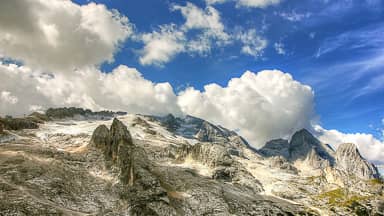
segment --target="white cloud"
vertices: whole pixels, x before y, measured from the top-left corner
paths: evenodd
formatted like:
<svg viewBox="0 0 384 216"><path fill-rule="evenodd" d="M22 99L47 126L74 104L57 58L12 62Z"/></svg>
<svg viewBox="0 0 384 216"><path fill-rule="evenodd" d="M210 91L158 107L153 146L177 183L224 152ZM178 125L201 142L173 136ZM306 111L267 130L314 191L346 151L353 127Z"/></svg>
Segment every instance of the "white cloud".
<svg viewBox="0 0 384 216"><path fill-rule="evenodd" d="M120 110L124 110L133 113L156 114L162 115L169 113L180 114L180 110L176 104L177 97L169 83L154 83L143 78L137 70L126 66L119 66L109 73L102 73L94 67L89 67L70 75L57 74L51 75L43 74L32 70L25 66L10 65L0 64L0 77L8 82L0 84L0 90L1 94L0 101L0 115L12 114L13 115L20 115L27 114L35 110L40 110L58 106L73 106L89 108L95 110L105 109Z"/></svg>
<svg viewBox="0 0 384 216"><path fill-rule="evenodd" d="M280 4L281 0L238 0L237 3L238 6L247 7L265 8L269 6Z"/></svg>
<svg viewBox="0 0 384 216"><path fill-rule="evenodd" d="M235 78L231 79L226 87L222 87L216 84L210 84L205 86L202 92L191 87L180 93L178 99L178 103L183 112L200 117L232 129L237 129L253 146L260 147L267 141L273 138L286 137L290 135L295 131L309 126L314 113L313 106L313 99L314 95L311 88L296 81L288 74L275 70L271 71L262 71L258 73L247 71L239 78Z"/></svg>
<svg viewBox="0 0 384 216"><path fill-rule="evenodd" d="M238 7L257 8L266 8L266 7L279 4L282 1L280 0L206 0L206 3L209 4L218 4L228 2L236 2L236 4Z"/></svg>
<svg viewBox="0 0 384 216"><path fill-rule="evenodd" d="M185 19L185 23L179 26L173 24L163 25L159 26L159 30L155 30L150 33L145 33L140 36L140 40L145 44L143 49L140 52L141 55L139 60L142 65L153 65L162 66L174 58L178 54L183 53L187 53L193 56L195 54L203 56L209 53L213 47L226 45L230 43L231 37L225 31L225 27L221 20L219 12L211 6L202 9L191 3L187 2L186 6L174 5L171 9L174 11L180 11ZM194 30L198 32L192 36L187 33Z"/></svg>
<svg viewBox="0 0 384 216"><path fill-rule="evenodd" d="M224 3L228 1L229 0L206 0L207 5L211 5L215 4Z"/></svg>
<svg viewBox="0 0 384 216"><path fill-rule="evenodd" d="M331 144L336 150L339 144L346 143L352 143L356 144L362 155L371 161L375 161L380 163L384 163L384 142L377 139L371 134L361 133L343 133L339 131L335 130L327 130L318 125L317 124L314 128L318 134L319 139L323 142Z"/></svg>
<svg viewBox="0 0 384 216"><path fill-rule="evenodd" d="M279 42L275 43L274 42L274 47L277 53L281 55L285 55L286 54L285 49L285 47L283 43Z"/></svg>
<svg viewBox="0 0 384 216"><path fill-rule="evenodd" d="M2 91L0 97L0 101L6 105L12 104L11 105L18 103L16 102L18 102L18 98L17 97L12 95L11 92L6 91Z"/></svg>
<svg viewBox="0 0 384 216"><path fill-rule="evenodd" d="M183 26L187 31L193 29L199 29L204 30L206 34L219 40L225 41L229 39L229 35L224 31L224 26L221 20L219 12L215 8L208 6L203 10L191 3L187 2L185 6L176 5L171 9L175 10L179 10L186 20Z"/></svg>
<svg viewBox="0 0 384 216"><path fill-rule="evenodd" d="M159 31L155 31L151 33L143 34L142 36L142 40L145 44L143 50L141 51L142 55L139 60L142 65L150 65L152 64L160 66L164 63L169 61L177 54L185 50L185 36L183 32L177 29L175 25L165 25L161 26Z"/></svg>
<svg viewBox="0 0 384 216"><path fill-rule="evenodd" d="M242 53L256 57L258 57L262 56L264 50L267 46L268 43L267 40L258 35L255 29L251 29L247 31L241 31L237 32L235 36L243 45L241 49Z"/></svg>
<svg viewBox="0 0 384 216"><path fill-rule="evenodd" d="M42 68L50 70L70 70L87 65L92 65L99 64L105 61L113 61L113 55L119 44L132 34L132 26L126 17L122 16L115 10L108 10L104 5L91 3L81 6L69 1L52 1L38 0L34 1L24 0L16 0L3 2L0 8L0 53L6 57L21 61L25 64L37 68Z"/></svg>
<svg viewBox="0 0 384 216"><path fill-rule="evenodd" d="M291 11L293 12L282 12L278 13L276 12L275 14L281 17L286 20L293 22L298 22L304 19L308 18L312 16L312 14L308 12L304 13L298 13L295 11Z"/></svg>

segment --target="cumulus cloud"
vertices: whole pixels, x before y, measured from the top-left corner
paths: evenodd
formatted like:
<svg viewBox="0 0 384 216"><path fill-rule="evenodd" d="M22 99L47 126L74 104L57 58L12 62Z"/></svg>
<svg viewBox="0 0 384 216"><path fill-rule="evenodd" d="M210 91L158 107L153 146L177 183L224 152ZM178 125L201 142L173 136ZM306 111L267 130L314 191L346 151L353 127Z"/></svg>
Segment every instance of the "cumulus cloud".
<svg viewBox="0 0 384 216"><path fill-rule="evenodd" d="M89 108L95 110L107 109L118 110L124 110L133 113L155 114L162 115L169 113L180 114L180 110L175 102L177 99L172 87L169 83L154 83L143 78L141 74L136 69L125 66L119 66L109 73L102 73L97 69L93 67L87 68L70 75L54 74L46 74L35 71L25 66L19 66L12 64L0 64L0 77L8 82L3 82L0 86L0 115L12 114L13 115L21 115L30 113L31 111L48 109L49 107L66 106L73 106Z"/></svg>
<svg viewBox="0 0 384 216"><path fill-rule="evenodd" d="M187 53L192 56L198 55L205 56L210 53L212 49L219 48L233 44L237 42L241 44L240 49L241 53L252 56L256 58L261 57L269 42L254 29L245 30L238 27L230 34L226 31L226 27L223 23L219 12L213 7L209 5L205 8L201 8L189 2L184 5L173 5L171 8L172 11L179 11L186 21L182 25L170 24L162 25L157 29L149 33L141 34L140 39L144 44L144 48L140 52L140 63L143 65L154 65L161 66L170 61L178 54L183 53Z"/></svg>
<svg viewBox="0 0 384 216"><path fill-rule="evenodd" d="M177 5L173 5L171 10L180 12L186 21L182 25L170 24L165 24L158 27L160 28L148 33L144 33L139 36L140 40L144 43L144 47L140 52L140 56L139 60L142 65L151 65L162 66L174 58L178 53L187 53L191 55L198 55L203 56L210 52L213 47L226 45L232 41L230 35L225 32L225 27L221 20L220 13L214 8L208 5L204 10L191 3L187 2L185 6ZM189 34L190 31L198 31L193 34Z"/></svg>
<svg viewBox="0 0 384 216"><path fill-rule="evenodd" d="M362 155L371 161L380 163L384 163L384 142L376 138L372 134L360 133L343 133L337 130L327 130L318 125L313 127L318 134L318 137L322 142L331 144L336 150L340 143L352 143L356 144Z"/></svg>
<svg viewBox="0 0 384 216"><path fill-rule="evenodd" d="M175 25L165 25L161 26L159 31L155 31L151 33L147 33L142 35L142 41L146 44L141 52L142 55L139 60L142 65L148 65L152 64L161 66L164 63L169 61L177 54L185 50L185 46L184 44L186 39L184 34L181 30L177 29Z"/></svg>
<svg viewBox="0 0 384 216"><path fill-rule="evenodd" d="M313 100L314 94L311 88L296 81L289 74L276 70L270 71L266 70L258 73L247 71L239 78L235 78L231 79L226 87L222 87L216 84L210 84L205 86L202 92L191 87L180 93L178 99L178 103L183 112L203 118L213 122L238 131L255 147L261 147L267 141L273 138L287 137L297 130L310 127L310 121L314 115L313 104Z"/></svg>
<svg viewBox="0 0 384 216"><path fill-rule="evenodd" d="M266 8L266 7L279 4L282 1L280 0L206 0L206 3L209 4L216 4L228 2L235 2L238 7L257 8Z"/></svg>
<svg viewBox="0 0 384 216"><path fill-rule="evenodd" d="M81 6L69 1L20 0L4 1L0 8L0 52L4 56L20 61L27 65L37 68L44 66L44 69L60 71L69 70L87 65L92 65L99 64L105 61L113 61L113 55L119 44L132 34L132 27L127 17L120 15L116 10L108 10L104 5L92 3Z"/></svg>
<svg viewBox="0 0 384 216"><path fill-rule="evenodd" d="M213 37L217 39L225 41L229 39L229 35L224 31L224 26L221 20L219 12L214 8L208 5L204 10L198 7L191 3L187 2L186 6L174 5L172 10L179 10L186 20L183 26L184 29L188 30L195 29L199 29L203 30L206 35Z"/></svg>
<svg viewBox="0 0 384 216"><path fill-rule="evenodd" d="M243 54L250 55L256 58L262 56L264 49L267 47L268 43L266 39L258 35L255 29L251 29L247 31L241 31L237 32L235 37L244 45L241 47L241 51Z"/></svg>

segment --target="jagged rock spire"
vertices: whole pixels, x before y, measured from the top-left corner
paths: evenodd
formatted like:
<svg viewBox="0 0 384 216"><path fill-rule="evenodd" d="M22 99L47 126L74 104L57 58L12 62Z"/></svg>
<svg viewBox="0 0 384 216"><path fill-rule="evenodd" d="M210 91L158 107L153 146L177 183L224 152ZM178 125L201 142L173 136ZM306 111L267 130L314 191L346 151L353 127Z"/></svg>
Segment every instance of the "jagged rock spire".
<svg viewBox="0 0 384 216"><path fill-rule="evenodd" d="M377 168L371 163L362 157L356 145L352 143L343 143L337 148L336 155L336 169L346 172L348 174L352 174L363 179L370 179L379 178L379 173Z"/></svg>

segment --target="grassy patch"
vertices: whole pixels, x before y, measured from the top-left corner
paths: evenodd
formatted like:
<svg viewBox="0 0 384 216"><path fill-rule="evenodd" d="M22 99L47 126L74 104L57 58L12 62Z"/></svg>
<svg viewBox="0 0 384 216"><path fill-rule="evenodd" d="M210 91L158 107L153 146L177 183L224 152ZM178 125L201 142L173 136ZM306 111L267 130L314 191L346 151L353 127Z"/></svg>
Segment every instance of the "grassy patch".
<svg viewBox="0 0 384 216"><path fill-rule="evenodd" d="M322 193L318 195L318 198L323 200L327 200L327 203L332 206L349 207L355 206L356 204L361 202L370 198L370 196L363 196L356 194L349 194L346 190L342 188L338 188L338 189L333 190Z"/></svg>
<svg viewBox="0 0 384 216"><path fill-rule="evenodd" d="M383 180L379 179L373 179L369 180L369 183L372 185L380 185L384 183Z"/></svg>

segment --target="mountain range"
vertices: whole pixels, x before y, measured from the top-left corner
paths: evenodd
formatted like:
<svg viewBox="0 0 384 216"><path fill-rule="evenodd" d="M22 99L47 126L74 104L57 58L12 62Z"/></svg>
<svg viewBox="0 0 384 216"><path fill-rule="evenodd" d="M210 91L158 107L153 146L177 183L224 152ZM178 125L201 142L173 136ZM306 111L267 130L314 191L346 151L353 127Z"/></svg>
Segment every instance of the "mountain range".
<svg viewBox="0 0 384 216"><path fill-rule="evenodd" d="M384 184L377 167L365 159L353 143L342 143L335 150L329 145L321 142L305 128L295 132L290 139L275 139L268 142L260 149L255 149L242 137L235 132L193 116L176 117L171 114L164 116L155 116L132 114L121 112L93 112L80 109L61 108L50 110L44 114L36 113L24 118L13 118L9 117L0 119L0 215L384 215Z"/></svg>

